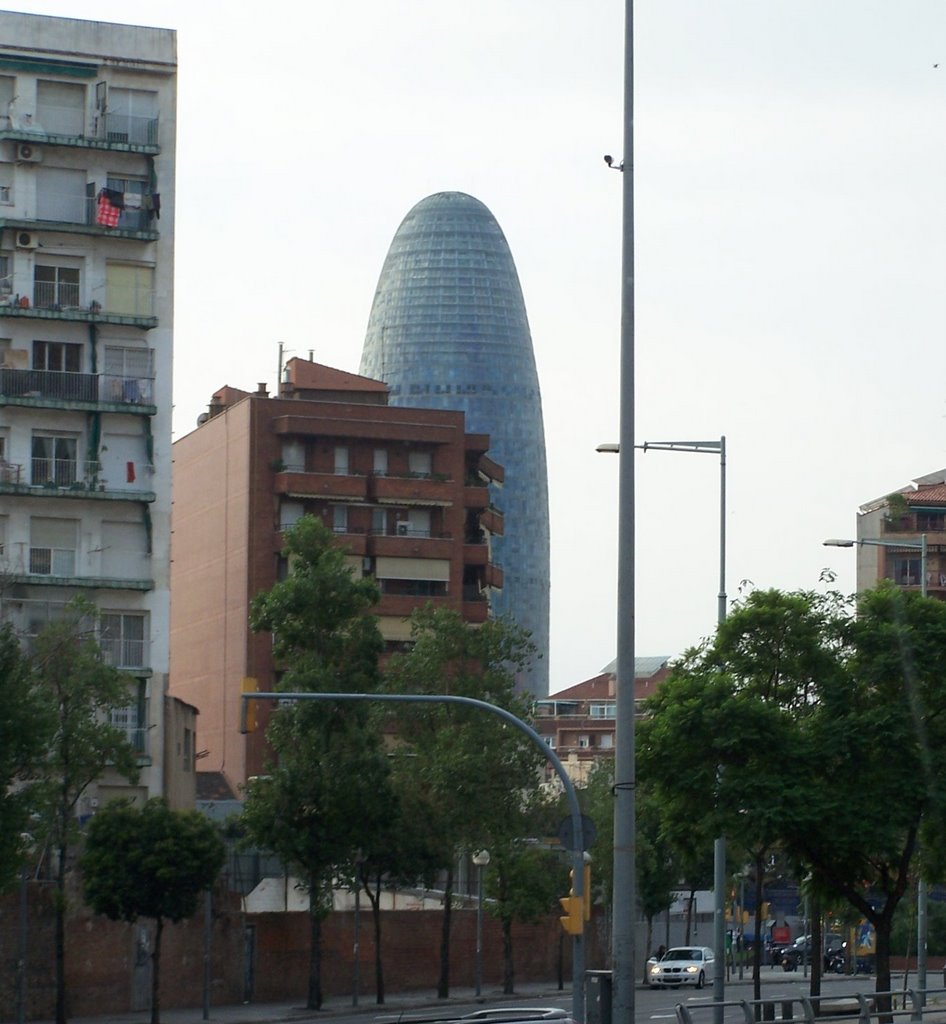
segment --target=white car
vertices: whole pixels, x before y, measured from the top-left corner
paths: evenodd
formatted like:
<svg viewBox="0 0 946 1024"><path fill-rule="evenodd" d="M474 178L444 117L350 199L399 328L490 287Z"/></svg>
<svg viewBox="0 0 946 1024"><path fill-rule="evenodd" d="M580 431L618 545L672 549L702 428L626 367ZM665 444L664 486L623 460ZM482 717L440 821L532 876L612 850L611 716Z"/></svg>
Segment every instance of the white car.
<svg viewBox="0 0 946 1024"><path fill-rule="evenodd" d="M715 967L715 953L710 947L689 946L685 947L674 947L668 950L660 960L652 963L649 968L649 982L651 987L668 986L692 985L699 989L712 979Z"/></svg>

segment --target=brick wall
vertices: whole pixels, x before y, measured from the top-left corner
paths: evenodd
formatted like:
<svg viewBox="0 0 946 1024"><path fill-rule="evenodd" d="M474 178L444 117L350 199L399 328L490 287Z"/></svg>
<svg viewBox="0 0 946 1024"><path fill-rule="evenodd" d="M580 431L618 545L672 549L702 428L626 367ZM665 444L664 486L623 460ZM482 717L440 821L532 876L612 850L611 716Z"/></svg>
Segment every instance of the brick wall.
<svg viewBox="0 0 946 1024"><path fill-rule="evenodd" d="M309 936L308 914L300 913L242 914L236 905L214 912L211 1005L287 1000L304 1003L307 987ZM70 914L67 933L68 1014L80 1016L145 1009L149 992L147 957L154 925L147 920L131 925L95 917L85 907ZM434 991L438 977L441 913L436 911L390 911L382 914L382 946L386 994ZM162 945L162 1007L200 1007L203 997L204 912L177 925L165 924ZM54 963L52 895L46 886L30 885L27 1019L42 1019L54 1016ZM570 940L566 940L554 914L538 926L516 925L513 934L515 981L556 983L560 972L570 981ZM327 997L352 994L352 954L355 936L354 913L336 911L323 922L323 990ZM15 892L0 898L0 1022L15 1020L15 985L20 923L18 896ZM451 986L470 987L474 983L475 910L454 910L451 937ZM502 981L502 939L499 923L483 915L483 986L496 988ZM366 1003L374 999L374 926L370 909L360 914L360 996ZM604 968L606 937L602 922L592 922L587 933L587 967Z"/></svg>

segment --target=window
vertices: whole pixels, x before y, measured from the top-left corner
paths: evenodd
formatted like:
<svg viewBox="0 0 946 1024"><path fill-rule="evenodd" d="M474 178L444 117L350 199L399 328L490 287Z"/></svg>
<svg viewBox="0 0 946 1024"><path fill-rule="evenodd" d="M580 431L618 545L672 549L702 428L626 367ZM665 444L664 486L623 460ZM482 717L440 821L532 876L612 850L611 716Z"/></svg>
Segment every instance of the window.
<svg viewBox="0 0 946 1024"><path fill-rule="evenodd" d="M9 254L0 253L0 296L7 296L11 295L13 290L12 269L12 261ZM0 202L2 202L2 186L0 186Z"/></svg>
<svg viewBox="0 0 946 1024"><path fill-rule="evenodd" d="M37 98L36 119L43 130L49 133L76 136L84 135L85 115L85 86L79 84L39 80L37 84Z"/></svg>
<svg viewBox="0 0 946 1024"><path fill-rule="evenodd" d="M408 513L408 535L415 537L431 537L431 513L429 509L411 509Z"/></svg>
<svg viewBox="0 0 946 1024"><path fill-rule="evenodd" d="M383 476L387 474L388 468L388 453L386 449L376 448L373 454L373 472L377 475Z"/></svg>
<svg viewBox="0 0 946 1024"><path fill-rule="evenodd" d="M47 486L68 487L77 481L77 452L78 438L74 435L34 434L32 438L31 457L31 481L34 486Z"/></svg>
<svg viewBox="0 0 946 1024"><path fill-rule="evenodd" d="M578 735L578 747L583 749L591 747L591 742L589 736L585 734Z"/></svg>
<svg viewBox="0 0 946 1024"><path fill-rule="evenodd" d="M39 575L70 577L75 575L78 538L78 520L50 518L32 518L30 524L30 560L29 573Z"/></svg>
<svg viewBox="0 0 946 1024"><path fill-rule="evenodd" d="M4 116L4 120L0 120L0 124L6 126L5 122L6 116L10 110L10 106L13 102L16 94L14 76L0 76L0 111Z"/></svg>
<svg viewBox="0 0 946 1024"><path fill-rule="evenodd" d="M100 646L104 660L110 667L127 669L147 667L146 646L147 641L146 616L141 613L109 613L101 614L100 623Z"/></svg>
<svg viewBox="0 0 946 1024"><path fill-rule="evenodd" d="M143 403L147 404L153 402L154 354L152 349L112 346L106 346L104 352L103 374L102 383L104 400L137 404Z"/></svg>
<svg viewBox="0 0 946 1024"><path fill-rule="evenodd" d="M105 123L105 137L111 142L130 142L142 144L153 144L157 142L157 93L153 91L112 87L107 92Z"/></svg>
<svg viewBox="0 0 946 1024"><path fill-rule="evenodd" d="M116 176L109 173L106 180L106 188L124 195L124 208L119 216L117 227L123 229L141 231L150 229L151 217L146 205L151 201L145 199L146 194L151 195L145 178Z"/></svg>
<svg viewBox="0 0 946 1024"><path fill-rule="evenodd" d="M591 704L589 707L589 713L592 718L614 718L616 713L615 708L615 704L608 703L606 704Z"/></svg>
<svg viewBox="0 0 946 1024"><path fill-rule="evenodd" d="M429 477L432 471L432 453L429 451L421 451L411 450L408 455L409 471L412 476Z"/></svg>
<svg viewBox="0 0 946 1024"><path fill-rule="evenodd" d="M893 579L895 583L904 586L910 586L919 585L921 581L921 559L917 557L901 557L893 557Z"/></svg>
<svg viewBox="0 0 946 1024"><path fill-rule="evenodd" d="M301 519L305 511L302 502L292 501L283 501L280 506L279 529L284 530L289 528Z"/></svg>
<svg viewBox="0 0 946 1024"><path fill-rule="evenodd" d="M122 314L133 316L153 316L154 268L140 265L109 262L106 267L106 310L111 313Z"/></svg>
<svg viewBox="0 0 946 1024"><path fill-rule="evenodd" d="M556 741L555 737L551 735L548 735L543 737L546 744L549 748L554 749L556 748Z"/></svg>
<svg viewBox="0 0 946 1024"><path fill-rule="evenodd" d="M36 216L37 220L81 224L88 223L91 218L92 204L87 194L86 171L58 168L38 167L36 171Z"/></svg>
<svg viewBox="0 0 946 1024"><path fill-rule="evenodd" d="M603 749L612 749L614 746L614 735L610 733L604 733L599 738L599 746Z"/></svg>
<svg viewBox="0 0 946 1024"><path fill-rule="evenodd" d="M378 535L385 535L387 531L387 511L383 508L372 508L372 533Z"/></svg>
<svg viewBox="0 0 946 1024"><path fill-rule="evenodd" d="M146 749L145 740L147 729L147 709L145 680L138 680L137 691L128 705L122 708L113 709L110 715L110 723L124 733L127 740L136 752L144 753Z"/></svg>
<svg viewBox="0 0 946 1024"><path fill-rule="evenodd" d="M82 348L81 344L59 342L33 341L33 369L63 372L81 372L81 352Z"/></svg>
<svg viewBox="0 0 946 1024"><path fill-rule="evenodd" d="M188 772L192 771L194 746L193 741L193 731L185 727L183 731L183 771Z"/></svg>
<svg viewBox="0 0 946 1024"><path fill-rule="evenodd" d="M348 530L348 506L342 505L334 505L332 508L332 528L335 533L346 533Z"/></svg>
<svg viewBox="0 0 946 1024"><path fill-rule="evenodd" d="M80 306L80 269L75 267L44 265L35 265L34 270L34 306L39 308L56 309L65 307L74 308Z"/></svg>
<svg viewBox="0 0 946 1024"><path fill-rule="evenodd" d="M7 516L3 515L0 515L0 564L6 559L6 545L7 523Z"/></svg>
<svg viewBox="0 0 946 1024"><path fill-rule="evenodd" d="M334 473L337 475L348 475L349 471L349 448L346 446L336 446L334 450Z"/></svg>

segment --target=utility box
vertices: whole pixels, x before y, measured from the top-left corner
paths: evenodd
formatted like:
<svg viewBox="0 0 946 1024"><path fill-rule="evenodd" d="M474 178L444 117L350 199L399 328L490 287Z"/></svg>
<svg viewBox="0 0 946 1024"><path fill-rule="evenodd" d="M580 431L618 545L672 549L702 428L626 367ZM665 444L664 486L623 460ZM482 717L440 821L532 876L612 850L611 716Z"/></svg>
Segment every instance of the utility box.
<svg viewBox="0 0 946 1024"><path fill-rule="evenodd" d="M586 971L585 1000L585 1024L612 1024L612 972L603 970Z"/></svg>

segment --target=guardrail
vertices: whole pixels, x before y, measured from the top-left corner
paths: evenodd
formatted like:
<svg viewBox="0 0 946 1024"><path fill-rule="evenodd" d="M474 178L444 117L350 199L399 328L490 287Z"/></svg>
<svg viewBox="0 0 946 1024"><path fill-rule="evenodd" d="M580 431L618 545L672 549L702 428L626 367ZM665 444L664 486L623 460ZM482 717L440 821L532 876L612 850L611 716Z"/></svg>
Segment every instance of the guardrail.
<svg viewBox="0 0 946 1024"><path fill-rule="evenodd" d="M763 1022L779 1022L783 1024L828 1024L832 1022L857 1020L858 1024L870 1024L900 1020L921 1021L946 1020L946 988L928 989L924 991L909 989L895 991L808 996L782 996L757 1000L737 1000L718 1003L712 1001L677 1004L675 1011L678 1024L700 1024L712 1016L713 1010L719 1007L738 1008L743 1012L744 1024L759 1024Z"/></svg>

